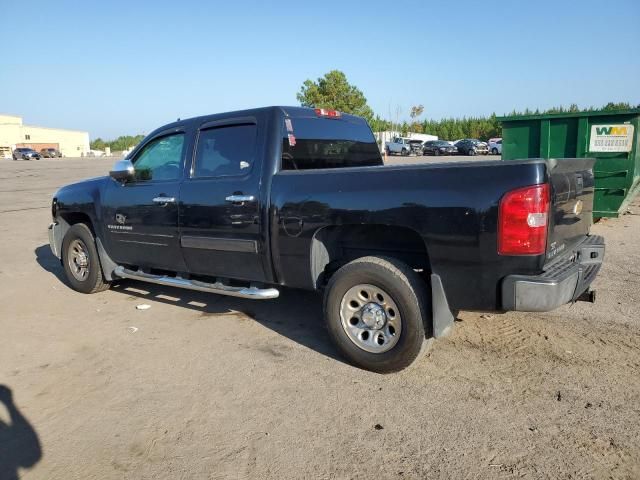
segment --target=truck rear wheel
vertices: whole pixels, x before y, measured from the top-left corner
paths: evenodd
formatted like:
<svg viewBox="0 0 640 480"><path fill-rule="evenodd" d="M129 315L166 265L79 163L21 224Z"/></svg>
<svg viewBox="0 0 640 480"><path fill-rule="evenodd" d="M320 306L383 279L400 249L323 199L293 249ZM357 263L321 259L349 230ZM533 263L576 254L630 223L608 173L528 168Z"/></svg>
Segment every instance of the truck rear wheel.
<svg viewBox="0 0 640 480"><path fill-rule="evenodd" d="M109 284L104 278L93 235L87 224L79 223L72 226L67 232L63 240L62 247L62 261L67 280L74 290L84 293L94 293L109 289Z"/></svg>
<svg viewBox="0 0 640 480"><path fill-rule="evenodd" d="M427 292L427 287L419 276L407 265L395 259L382 257L364 257L355 260L342 267L331 277L325 293L324 304L325 320L332 339L342 354L358 367L381 373L395 372L407 367L418 357L426 344L424 321L431 313Z"/></svg>

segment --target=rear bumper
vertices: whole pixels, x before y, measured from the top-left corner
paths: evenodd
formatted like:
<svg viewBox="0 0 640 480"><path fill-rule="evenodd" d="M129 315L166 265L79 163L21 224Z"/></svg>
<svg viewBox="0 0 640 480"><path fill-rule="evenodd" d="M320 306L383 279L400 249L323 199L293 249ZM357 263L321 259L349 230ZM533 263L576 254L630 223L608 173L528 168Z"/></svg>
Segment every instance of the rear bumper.
<svg viewBox="0 0 640 480"><path fill-rule="evenodd" d="M502 295L503 311L549 311L567 303L575 301L581 294L587 290L599 271L604 257L605 249L604 238L600 236L589 236L575 248L573 254L553 262L545 267L542 274L533 276L523 275L511 275L504 278L502 285Z"/></svg>

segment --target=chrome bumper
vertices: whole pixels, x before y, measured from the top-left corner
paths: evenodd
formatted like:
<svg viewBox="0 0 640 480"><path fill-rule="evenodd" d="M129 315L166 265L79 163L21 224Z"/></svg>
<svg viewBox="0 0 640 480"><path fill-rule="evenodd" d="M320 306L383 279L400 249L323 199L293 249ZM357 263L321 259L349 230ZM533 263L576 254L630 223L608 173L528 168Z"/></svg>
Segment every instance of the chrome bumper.
<svg viewBox="0 0 640 480"><path fill-rule="evenodd" d="M504 311L549 311L567 303L575 301L581 294L587 290L599 271L604 257L605 247L603 236L590 236L575 248L575 254L568 258L564 258L545 266L543 273L535 276L521 275L510 275L503 280L502 289L502 306Z"/></svg>

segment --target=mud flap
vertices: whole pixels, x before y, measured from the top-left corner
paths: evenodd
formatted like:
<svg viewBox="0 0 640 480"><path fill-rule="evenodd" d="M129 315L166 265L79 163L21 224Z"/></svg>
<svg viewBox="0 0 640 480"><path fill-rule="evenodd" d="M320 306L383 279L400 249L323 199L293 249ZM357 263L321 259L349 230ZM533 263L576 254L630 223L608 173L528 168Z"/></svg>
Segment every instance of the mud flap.
<svg viewBox="0 0 640 480"><path fill-rule="evenodd" d="M104 276L107 281L111 281L114 280L113 272L118 266L109 256L103 246L101 241L99 237L96 237L96 242L97 250Z"/></svg>
<svg viewBox="0 0 640 480"><path fill-rule="evenodd" d="M441 280L438 274L431 274L432 310L432 334L434 338L439 338L447 335L451 332L454 322L454 317L449 307Z"/></svg>

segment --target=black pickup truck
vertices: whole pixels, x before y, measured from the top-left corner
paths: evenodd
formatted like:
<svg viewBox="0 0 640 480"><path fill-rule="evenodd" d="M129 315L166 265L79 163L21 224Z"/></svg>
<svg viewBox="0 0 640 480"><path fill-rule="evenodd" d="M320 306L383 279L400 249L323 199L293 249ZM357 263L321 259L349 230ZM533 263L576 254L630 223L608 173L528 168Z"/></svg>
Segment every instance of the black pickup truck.
<svg viewBox="0 0 640 480"><path fill-rule="evenodd" d="M605 251L603 238L589 235L594 188L592 159L492 161L393 166L384 166L375 138L363 119L331 110L290 107L268 107L181 120L154 131L106 176L62 187L53 197L49 239L54 254L60 259L71 287L87 294L103 290L113 281L124 278L252 299L273 299L283 287L323 291L327 328L340 351L356 365L378 372L397 371L414 362L428 338L443 336L450 330L457 310L490 311L547 311L569 302L595 298L589 287L600 267Z"/></svg>

